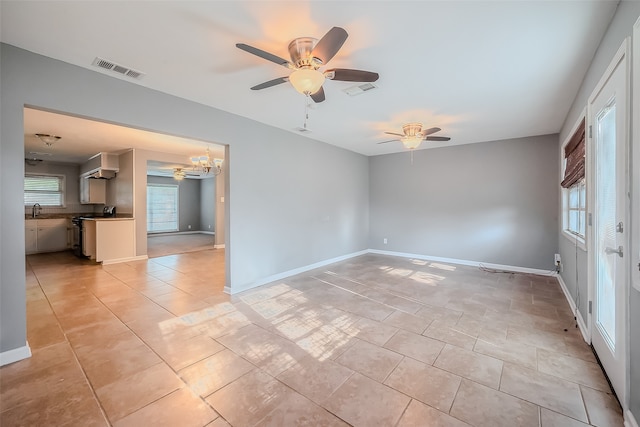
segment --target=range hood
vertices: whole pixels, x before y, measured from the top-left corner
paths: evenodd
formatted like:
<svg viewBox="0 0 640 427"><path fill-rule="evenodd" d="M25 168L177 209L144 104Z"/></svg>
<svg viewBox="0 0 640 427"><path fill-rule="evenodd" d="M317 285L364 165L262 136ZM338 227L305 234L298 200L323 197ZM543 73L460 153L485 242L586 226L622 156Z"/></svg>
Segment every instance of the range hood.
<svg viewBox="0 0 640 427"><path fill-rule="evenodd" d="M104 152L102 152L93 156L85 163L80 166L80 176L83 178L106 179L114 178L119 170L119 159L118 155Z"/></svg>

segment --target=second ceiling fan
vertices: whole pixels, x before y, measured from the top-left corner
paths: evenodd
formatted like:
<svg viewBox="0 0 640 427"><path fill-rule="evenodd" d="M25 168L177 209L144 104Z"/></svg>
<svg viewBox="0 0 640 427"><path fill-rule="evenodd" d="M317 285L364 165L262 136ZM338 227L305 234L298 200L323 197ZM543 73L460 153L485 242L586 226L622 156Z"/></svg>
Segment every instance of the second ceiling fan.
<svg viewBox="0 0 640 427"><path fill-rule="evenodd" d="M409 123L404 125L403 126L403 134L392 132L385 132L385 134L393 135L399 137L391 140L379 142L378 144L382 144L397 141L402 142L405 147L412 150L416 148L424 141L448 141L452 138L441 136L430 136L442 130L436 126L428 129L422 129L422 123Z"/></svg>
<svg viewBox="0 0 640 427"><path fill-rule="evenodd" d="M325 79L342 81L361 82L376 82L379 77L378 73L352 69L343 69L339 68L320 71L319 68L326 65L335 55L346 41L348 34L343 28L333 27L319 40L309 37L297 38L290 42L288 49L291 61L285 59L252 46L242 43L235 44L238 48L252 54L285 67L293 71L289 76L281 77L251 87L252 90L259 90L274 86L289 81L297 91L311 97L315 103L323 102L325 98L323 86Z"/></svg>

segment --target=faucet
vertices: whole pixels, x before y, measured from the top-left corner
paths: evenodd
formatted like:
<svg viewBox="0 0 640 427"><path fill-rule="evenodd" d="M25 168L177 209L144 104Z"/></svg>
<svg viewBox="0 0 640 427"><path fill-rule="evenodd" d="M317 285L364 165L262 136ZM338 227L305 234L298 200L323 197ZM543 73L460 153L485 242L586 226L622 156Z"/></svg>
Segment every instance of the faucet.
<svg viewBox="0 0 640 427"><path fill-rule="evenodd" d="M35 218L38 216L42 209L40 204L39 203L35 203L32 208L32 217Z"/></svg>

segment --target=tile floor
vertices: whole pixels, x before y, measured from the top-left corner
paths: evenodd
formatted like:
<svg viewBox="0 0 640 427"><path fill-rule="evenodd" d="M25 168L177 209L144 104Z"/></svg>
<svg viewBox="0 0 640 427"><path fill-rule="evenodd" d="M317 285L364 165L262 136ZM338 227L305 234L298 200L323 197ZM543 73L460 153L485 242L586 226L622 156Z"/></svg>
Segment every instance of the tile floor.
<svg viewBox="0 0 640 427"><path fill-rule="evenodd" d="M383 426L623 426L621 411L589 347L583 341L555 278L520 274L492 273L469 267L375 255L365 255L276 282L232 297L223 294L223 251L215 250L161 257L152 260L105 266L82 262L65 253L26 257L28 338L34 356L0 369L0 426L27 425L200 426L323 426L328 425Z"/></svg>

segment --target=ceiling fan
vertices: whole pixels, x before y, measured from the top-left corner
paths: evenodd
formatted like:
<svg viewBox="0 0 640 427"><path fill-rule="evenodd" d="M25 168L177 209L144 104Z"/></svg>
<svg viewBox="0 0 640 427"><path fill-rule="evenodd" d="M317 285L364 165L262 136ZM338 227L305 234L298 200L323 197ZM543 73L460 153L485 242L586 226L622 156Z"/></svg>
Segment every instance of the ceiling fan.
<svg viewBox="0 0 640 427"><path fill-rule="evenodd" d="M442 130L436 126L428 129L422 129L422 123L409 123L404 125L403 126L403 134L391 132L384 132L387 134L397 136L400 138L380 142L377 144L382 144L397 141L401 141L405 147L411 150L416 148L424 141L449 141L451 137L435 136L430 136Z"/></svg>
<svg viewBox="0 0 640 427"><path fill-rule="evenodd" d="M238 48L252 54L285 67L293 71L289 76L281 77L251 87L252 90L259 90L274 86L289 81L298 92L311 97L315 103L323 102L325 98L323 86L325 79L342 81L365 82L376 82L379 77L378 73L352 69L343 69L339 68L322 71L318 69L330 61L346 41L348 34L342 27L332 27L320 40L310 37L303 37L297 38L290 42L288 48L291 59L290 61L252 46L241 43L235 44Z"/></svg>

